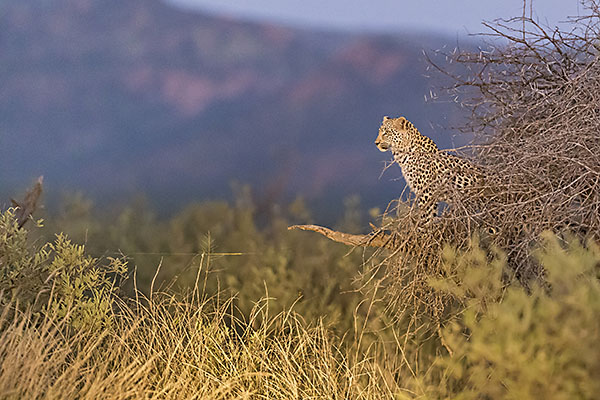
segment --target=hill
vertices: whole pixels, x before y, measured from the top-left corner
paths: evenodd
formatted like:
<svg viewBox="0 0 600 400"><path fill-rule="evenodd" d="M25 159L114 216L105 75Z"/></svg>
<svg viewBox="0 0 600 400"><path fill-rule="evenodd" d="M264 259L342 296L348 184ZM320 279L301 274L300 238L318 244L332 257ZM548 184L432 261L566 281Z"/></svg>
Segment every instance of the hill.
<svg viewBox="0 0 600 400"><path fill-rule="evenodd" d="M158 205L176 206L195 200L228 196L232 180L252 184L264 199L300 194L324 202L358 192L368 205L382 205L401 192L402 182L389 182L400 177L399 169L390 169L380 178L386 157L372 145L382 116L403 114L443 146L452 146L452 138L439 127L451 125L458 117L455 108L446 103L429 104L423 99L441 81L426 78L422 49L438 49L449 43L448 39L413 35L376 35L305 31L267 24L242 22L180 10L157 0L68 0L36 1L6 3L0 18L0 156L0 190L10 193L43 173L49 188L81 189L102 201L144 192Z"/></svg>

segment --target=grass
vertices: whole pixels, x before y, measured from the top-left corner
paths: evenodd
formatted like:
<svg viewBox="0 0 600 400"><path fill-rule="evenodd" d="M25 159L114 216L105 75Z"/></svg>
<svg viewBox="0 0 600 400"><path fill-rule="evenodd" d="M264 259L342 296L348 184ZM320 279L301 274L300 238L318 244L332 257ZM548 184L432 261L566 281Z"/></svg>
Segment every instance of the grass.
<svg viewBox="0 0 600 400"><path fill-rule="evenodd" d="M320 322L308 324L291 310L269 317L268 300L257 302L248 321L237 317L233 298L220 303L215 297L199 301L190 297L182 301L173 295L159 294L150 299L140 299L127 304L121 303L111 324L99 328L73 330L67 318L53 314L37 317L29 311L15 311L15 303L4 304L0 327L0 398L57 399L75 398L90 399L132 399L155 398L182 399L233 399L390 398L397 389L384 386L384 378L371 359L355 360L340 341Z"/></svg>

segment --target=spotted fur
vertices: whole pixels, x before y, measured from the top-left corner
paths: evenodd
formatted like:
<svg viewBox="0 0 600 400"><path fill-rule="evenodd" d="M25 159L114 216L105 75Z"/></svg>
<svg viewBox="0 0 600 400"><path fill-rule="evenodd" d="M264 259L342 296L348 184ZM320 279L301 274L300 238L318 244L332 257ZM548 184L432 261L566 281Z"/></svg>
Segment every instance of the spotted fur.
<svg viewBox="0 0 600 400"><path fill-rule="evenodd" d="M411 190L415 193L419 209L423 212L429 222L437 213L438 203L442 201L449 202L456 192L473 187L482 180L483 176L480 169L466 160L439 149L433 140L421 134L414 125L403 117L395 118L384 117L375 144L381 152L391 151L395 160L401 168L404 177Z"/></svg>

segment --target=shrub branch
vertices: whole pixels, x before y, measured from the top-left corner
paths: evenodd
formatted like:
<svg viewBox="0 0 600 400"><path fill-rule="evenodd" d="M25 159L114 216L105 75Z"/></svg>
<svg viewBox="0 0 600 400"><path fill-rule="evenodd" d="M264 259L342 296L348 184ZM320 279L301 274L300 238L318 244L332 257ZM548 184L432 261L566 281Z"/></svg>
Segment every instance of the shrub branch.
<svg viewBox="0 0 600 400"><path fill-rule="evenodd" d="M378 232L374 232L365 235L355 234L351 234L343 232L335 231L326 227L315 225L295 225L288 227L288 230L298 229L308 231L313 231L321 234L333 241L356 247L367 247L386 248L392 250L396 248L396 243L393 235L387 234L382 231Z"/></svg>

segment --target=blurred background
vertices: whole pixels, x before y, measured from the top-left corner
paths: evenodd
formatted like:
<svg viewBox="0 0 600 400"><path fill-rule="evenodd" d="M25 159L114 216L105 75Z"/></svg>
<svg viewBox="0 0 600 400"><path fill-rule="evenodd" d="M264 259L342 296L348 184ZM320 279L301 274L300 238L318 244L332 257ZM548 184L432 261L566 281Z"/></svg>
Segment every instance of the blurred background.
<svg viewBox="0 0 600 400"><path fill-rule="evenodd" d="M482 38L468 35L486 30L480 21L522 15L524 6L520 0L488 2L464 0L450 2L383 0L364 2L300 0L287 1L265 0L6 0L0 4L0 198L3 203L27 186L39 175L45 175L46 203L50 205L64 194L79 191L101 206L143 195L159 213L169 213L191 202L232 198L232 184L250 184L257 203L285 202L302 195L319 216L337 218L343 198L358 194L364 207L383 207L403 190L398 167L382 172L389 155L380 153L373 144L382 117L404 115L446 149L468 141L453 130L464 115L459 106L443 96L444 76L429 71L423 52L450 51L457 46L478 47ZM578 0L546 0L534 2L534 13L541 22L553 25L579 12Z"/></svg>

